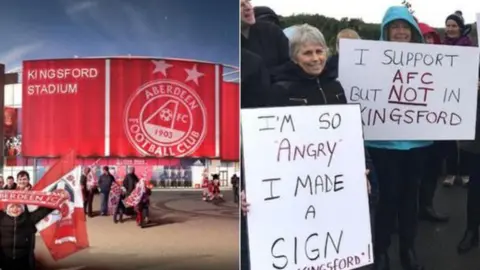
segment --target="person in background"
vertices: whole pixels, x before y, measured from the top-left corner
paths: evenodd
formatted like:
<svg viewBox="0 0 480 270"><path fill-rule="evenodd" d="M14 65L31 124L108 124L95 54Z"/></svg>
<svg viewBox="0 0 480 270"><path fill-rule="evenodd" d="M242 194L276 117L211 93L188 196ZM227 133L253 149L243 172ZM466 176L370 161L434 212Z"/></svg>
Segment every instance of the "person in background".
<svg viewBox="0 0 480 270"><path fill-rule="evenodd" d="M271 23L279 27L281 27L279 18L277 14L270 7L264 6L256 6L258 7L254 7L254 12L255 18L257 22L264 22Z"/></svg>
<svg viewBox="0 0 480 270"><path fill-rule="evenodd" d="M0 176L0 190L3 190L5 186L5 181L3 177L4 176Z"/></svg>
<svg viewBox="0 0 480 270"><path fill-rule="evenodd" d="M123 216L127 209L124 204L123 201L126 197L127 199L135 189L136 186L139 181L138 177L135 173L135 169L134 167L130 167L127 169L128 173L123 180L123 189L124 191L121 196L116 210L114 216L114 223L118 222L123 223Z"/></svg>
<svg viewBox="0 0 480 270"><path fill-rule="evenodd" d="M234 202L237 203L239 202L239 183L240 179L239 178L235 173L231 178L232 191L233 191L234 198Z"/></svg>
<svg viewBox="0 0 480 270"><path fill-rule="evenodd" d="M80 180L80 184L82 192L83 200L84 215L88 215L88 203L89 191L87 185L88 175L90 172L90 168L88 167L84 167Z"/></svg>
<svg viewBox="0 0 480 270"><path fill-rule="evenodd" d="M270 75L261 57L246 49L242 48L241 49L241 108L258 108L268 106L268 98L270 90ZM240 251L241 255L240 268L242 270L246 270L250 269L249 252L248 244L249 245L247 222L247 218L245 215L241 215L240 220L240 230L241 236ZM245 186L245 178L241 177L239 185L243 193ZM241 147L241 159L243 159L243 151ZM243 162L241 162L241 170L243 173ZM206 177L208 182L208 174Z"/></svg>
<svg viewBox="0 0 480 270"><path fill-rule="evenodd" d="M30 181L28 174L27 175L23 174L17 174L17 190L31 190L32 188L32 186L29 181Z"/></svg>
<svg viewBox="0 0 480 270"><path fill-rule="evenodd" d="M220 185L220 181L219 174L212 174L211 187L211 192L210 201L216 202L221 201L223 201L223 196L221 192Z"/></svg>
<svg viewBox="0 0 480 270"><path fill-rule="evenodd" d="M421 219L436 222L448 222L449 218L448 217L437 212L434 207L434 197L437 186L438 178L441 177L443 164L446 158L446 154L443 150L451 141L437 141L427 148L427 154L425 172L420 184L419 197L419 213ZM424 23L417 23L424 37L425 43L430 44L441 44L441 40L439 34L430 26Z"/></svg>
<svg viewBox="0 0 480 270"><path fill-rule="evenodd" d="M294 25L290 26L284 29L283 30L284 33L287 38L288 39L290 40L293 35L295 31L298 26L299 25Z"/></svg>
<svg viewBox="0 0 480 270"><path fill-rule="evenodd" d="M469 36L472 29L472 25L466 25L463 17L463 13L460 11L456 11L447 17L445 23L445 34L444 43L445 45L468 46L475 46Z"/></svg>
<svg viewBox="0 0 480 270"><path fill-rule="evenodd" d="M92 218L93 216L93 201L95 196L98 192L98 183L93 179L96 177L96 167L91 167L93 168L89 168L89 174L87 174L87 179L86 183L87 195L88 195L86 199L87 207L87 213L88 217ZM88 178L90 177L94 177L92 179ZM95 171L92 172L92 170L95 170Z"/></svg>
<svg viewBox="0 0 480 270"><path fill-rule="evenodd" d="M279 68L285 63L289 61L288 48L288 40L280 27L274 24L266 22L257 22L255 18L254 9L249 0L241 0L241 48L246 49L256 54L261 57L266 67L270 74L274 73L275 69Z"/></svg>
<svg viewBox="0 0 480 270"><path fill-rule="evenodd" d="M466 216L467 214L465 232L457 247L458 254L464 254L479 246L480 208L480 130L480 92L477 96L477 110L475 139L472 141L461 141L459 144L460 149L470 153L472 159L470 163L468 191L467 193ZM478 91L480 91L480 80L478 83ZM479 69L479 78L480 76L480 67Z"/></svg>
<svg viewBox="0 0 480 270"><path fill-rule="evenodd" d="M425 43L428 44L435 44L437 45L442 44L440 36L434 28L425 23L420 23L419 21L418 25L423 35Z"/></svg>
<svg viewBox="0 0 480 270"><path fill-rule="evenodd" d="M204 173L202 181L202 199L203 201L207 201L209 197L209 186L210 180L209 182L208 174Z"/></svg>
<svg viewBox="0 0 480 270"><path fill-rule="evenodd" d="M270 75L264 64L264 63L261 57L243 48L241 50L241 104L242 108L253 108L265 106L267 105L267 99L271 84L270 79Z"/></svg>
<svg viewBox="0 0 480 270"><path fill-rule="evenodd" d="M447 160L446 165L447 175L443 182L444 186L450 187L455 184L456 179L461 179L462 184L465 185L469 182L468 172L470 164L472 158L470 153L458 148L458 142L454 141L449 141L444 144L444 148L447 154ZM471 31L471 26L465 24L461 11L457 11L447 17L445 23L445 32L444 45L462 46L473 46L473 42L468 35Z"/></svg>
<svg viewBox="0 0 480 270"><path fill-rule="evenodd" d="M100 201L101 215L103 216L107 216L108 214L108 203L109 195L111 188L112 185L115 181L114 177L110 174L108 166L104 166L102 170L102 174L99 179L98 182L98 186L100 193Z"/></svg>
<svg viewBox="0 0 480 270"><path fill-rule="evenodd" d="M415 246L418 216L418 197L419 181L423 175L422 171L425 163L426 148L433 143L429 141L366 141L378 177L379 193L379 201L377 205L375 220L374 243L375 270L389 270L390 266L388 251L391 244L391 238L398 216L398 226L400 261L404 270L419 270L424 269L417 261ZM406 7L402 6L393 6L388 9L382 21L380 40L399 42L423 43L423 36L415 20Z"/></svg>
<svg viewBox="0 0 480 270"><path fill-rule="evenodd" d="M151 197L152 191L152 186L148 185L145 185L145 190L139 203L137 207L137 217L136 219L137 225L143 228L150 222L149 217L150 195Z"/></svg>
<svg viewBox="0 0 480 270"><path fill-rule="evenodd" d="M326 66L326 69L333 73L333 76L338 77L339 67L339 61L340 39L361 39L359 35L355 30L348 28L342 30L337 34L336 43L336 53L328 58Z"/></svg>
<svg viewBox="0 0 480 270"><path fill-rule="evenodd" d="M6 190L15 190L17 189L17 185L14 180L14 177L12 176L8 176L7 179L7 183L4 188Z"/></svg>

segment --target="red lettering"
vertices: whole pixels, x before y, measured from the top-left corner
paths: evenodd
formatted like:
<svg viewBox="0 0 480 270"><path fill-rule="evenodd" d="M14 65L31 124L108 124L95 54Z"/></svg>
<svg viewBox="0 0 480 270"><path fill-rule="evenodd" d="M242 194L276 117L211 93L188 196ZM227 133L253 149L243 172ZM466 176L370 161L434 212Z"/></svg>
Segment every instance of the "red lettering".
<svg viewBox="0 0 480 270"><path fill-rule="evenodd" d="M389 98L387 99L392 100L400 101L402 100L403 86L400 86L399 90L395 85L392 85L391 92L390 90ZM392 95L395 95L395 99L392 99Z"/></svg>
<svg viewBox="0 0 480 270"><path fill-rule="evenodd" d="M399 68L397 71L398 72L396 72L392 82L394 83L397 81L395 80L400 80L401 83L403 83L403 79Z"/></svg>

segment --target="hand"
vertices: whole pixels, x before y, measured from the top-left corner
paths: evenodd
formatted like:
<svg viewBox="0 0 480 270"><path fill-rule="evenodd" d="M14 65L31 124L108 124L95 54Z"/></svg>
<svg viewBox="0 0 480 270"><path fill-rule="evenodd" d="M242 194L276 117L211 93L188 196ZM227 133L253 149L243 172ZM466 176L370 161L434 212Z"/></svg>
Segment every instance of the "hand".
<svg viewBox="0 0 480 270"><path fill-rule="evenodd" d="M368 178L368 173L369 175L370 170L367 169L365 173L365 175L367 186L368 193L370 196L371 192L371 186L370 182Z"/></svg>
<svg viewBox="0 0 480 270"><path fill-rule="evenodd" d="M250 204L248 203L247 202L246 198L245 191L241 191L240 195L241 201L241 207L243 215L246 216L249 210L249 208Z"/></svg>

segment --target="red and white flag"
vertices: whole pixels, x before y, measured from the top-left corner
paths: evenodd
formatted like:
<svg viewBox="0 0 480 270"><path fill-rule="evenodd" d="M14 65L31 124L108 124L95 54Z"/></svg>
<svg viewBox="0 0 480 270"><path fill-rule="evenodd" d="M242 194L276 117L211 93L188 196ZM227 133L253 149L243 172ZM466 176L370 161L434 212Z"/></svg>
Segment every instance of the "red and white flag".
<svg viewBox="0 0 480 270"><path fill-rule="evenodd" d="M94 189L93 188L98 186L98 180L96 174L96 169L93 165L92 167L91 165L89 174L87 176L87 188L90 190Z"/></svg>
<svg viewBox="0 0 480 270"><path fill-rule="evenodd" d="M83 208L83 200L80 183L80 179L82 172L80 167L75 167L75 154L73 152L61 158L56 164L54 164L51 168L39 182L35 185L33 189L49 192L60 189L68 193L69 195L67 206L55 211L36 225L44 241L54 260L58 260L69 256L83 249L89 247L85 216Z"/></svg>
<svg viewBox="0 0 480 270"><path fill-rule="evenodd" d="M108 214L110 215L114 215L120 201L122 193L122 188L117 182L113 182L109 193L108 210Z"/></svg>
<svg viewBox="0 0 480 270"><path fill-rule="evenodd" d="M140 202L144 193L145 193L145 180L143 177L136 185L135 189L132 192L123 202L126 207L136 207Z"/></svg>

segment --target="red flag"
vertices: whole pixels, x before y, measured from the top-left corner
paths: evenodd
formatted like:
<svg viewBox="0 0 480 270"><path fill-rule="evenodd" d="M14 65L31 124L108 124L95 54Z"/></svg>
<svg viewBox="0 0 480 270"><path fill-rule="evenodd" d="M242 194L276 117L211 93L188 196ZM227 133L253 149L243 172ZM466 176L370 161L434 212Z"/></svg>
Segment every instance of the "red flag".
<svg viewBox="0 0 480 270"><path fill-rule="evenodd" d="M59 211L55 211L39 223L37 227L44 241L54 260L58 260L69 256L89 246L89 244L83 208L83 200L80 186L81 168L75 166L75 152L73 151L63 157L53 165L34 187L33 189L46 191L63 190L67 192L70 196L68 201Z"/></svg>
<svg viewBox="0 0 480 270"><path fill-rule="evenodd" d="M41 191L42 190L56 182L63 176L67 173L74 169L76 165L76 152L72 150L67 154L62 157L55 163L51 167L35 185L32 189L33 190Z"/></svg>

